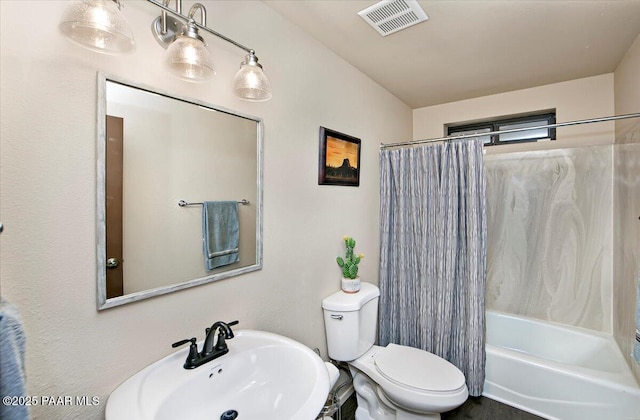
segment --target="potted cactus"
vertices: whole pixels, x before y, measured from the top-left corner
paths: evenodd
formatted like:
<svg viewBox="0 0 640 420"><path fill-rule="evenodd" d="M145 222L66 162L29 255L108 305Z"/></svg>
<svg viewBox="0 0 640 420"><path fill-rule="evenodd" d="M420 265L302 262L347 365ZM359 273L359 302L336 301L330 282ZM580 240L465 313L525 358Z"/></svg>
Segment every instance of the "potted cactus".
<svg viewBox="0 0 640 420"><path fill-rule="evenodd" d="M364 256L364 254L354 255L354 249L356 242L354 239L348 236L344 236L343 239L345 243L346 250L345 257L337 257L336 261L342 272L342 290L347 293L357 293L360 289L360 279L358 275L358 265Z"/></svg>

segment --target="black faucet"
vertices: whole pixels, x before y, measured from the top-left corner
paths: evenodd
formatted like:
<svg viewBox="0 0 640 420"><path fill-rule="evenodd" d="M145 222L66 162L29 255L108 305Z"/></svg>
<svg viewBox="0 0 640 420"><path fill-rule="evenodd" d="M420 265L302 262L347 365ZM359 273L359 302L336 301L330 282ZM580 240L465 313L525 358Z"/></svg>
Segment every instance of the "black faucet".
<svg viewBox="0 0 640 420"><path fill-rule="evenodd" d="M229 351L225 340L234 338L234 334L230 327L239 323L237 320L227 323L220 321L215 322L211 327L206 329L206 337L200 354L197 349L196 338L187 339L171 344L174 348L190 342L190 348L189 353L183 367L186 369L193 369L200 366L225 354ZM219 330L217 341L214 346L215 333Z"/></svg>

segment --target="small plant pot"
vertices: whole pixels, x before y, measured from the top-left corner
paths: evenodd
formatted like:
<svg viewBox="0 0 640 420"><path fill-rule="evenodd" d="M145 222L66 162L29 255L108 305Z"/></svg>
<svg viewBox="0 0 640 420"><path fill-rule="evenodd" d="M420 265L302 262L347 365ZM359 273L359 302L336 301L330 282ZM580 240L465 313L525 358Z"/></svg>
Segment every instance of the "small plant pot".
<svg viewBox="0 0 640 420"><path fill-rule="evenodd" d="M341 289L346 293L356 293L360 290L361 286L361 282L359 276L354 279L344 278L343 276L341 283Z"/></svg>

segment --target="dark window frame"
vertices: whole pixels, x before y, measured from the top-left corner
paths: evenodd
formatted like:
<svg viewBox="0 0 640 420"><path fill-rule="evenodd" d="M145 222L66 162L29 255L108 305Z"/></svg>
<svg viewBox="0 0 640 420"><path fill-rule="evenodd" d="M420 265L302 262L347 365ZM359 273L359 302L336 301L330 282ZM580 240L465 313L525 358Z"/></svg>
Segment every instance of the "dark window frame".
<svg viewBox="0 0 640 420"><path fill-rule="evenodd" d="M458 133L464 132L484 130L489 129L490 132L499 131L501 126L546 120L546 124L539 125L551 125L556 123L556 115L555 111L546 111L542 113L530 114L525 116L511 117L502 117L495 119L482 122L467 124L449 124L447 127L447 136L454 136ZM556 128L548 128L547 135L538 137L509 140L500 140L500 134L494 134L490 135L490 142L483 145L485 146L494 146L508 144L535 142L546 139L552 140L556 140ZM487 134L478 133L479 137ZM527 133L527 131L523 131L520 133Z"/></svg>

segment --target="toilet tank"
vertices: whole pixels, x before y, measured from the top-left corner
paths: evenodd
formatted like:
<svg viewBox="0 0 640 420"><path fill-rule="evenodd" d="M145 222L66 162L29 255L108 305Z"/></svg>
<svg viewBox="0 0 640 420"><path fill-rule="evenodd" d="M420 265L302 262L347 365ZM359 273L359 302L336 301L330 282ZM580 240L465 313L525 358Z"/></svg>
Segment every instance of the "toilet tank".
<svg viewBox="0 0 640 420"><path fill-rule="evenodd" d="M361 290L356 293L347 293L340 291L322 300L329 358L334 360L348 362L356 359L370 349L375 342L376 336L379 290L376 286L368 283L361 283Z"/></svg>

